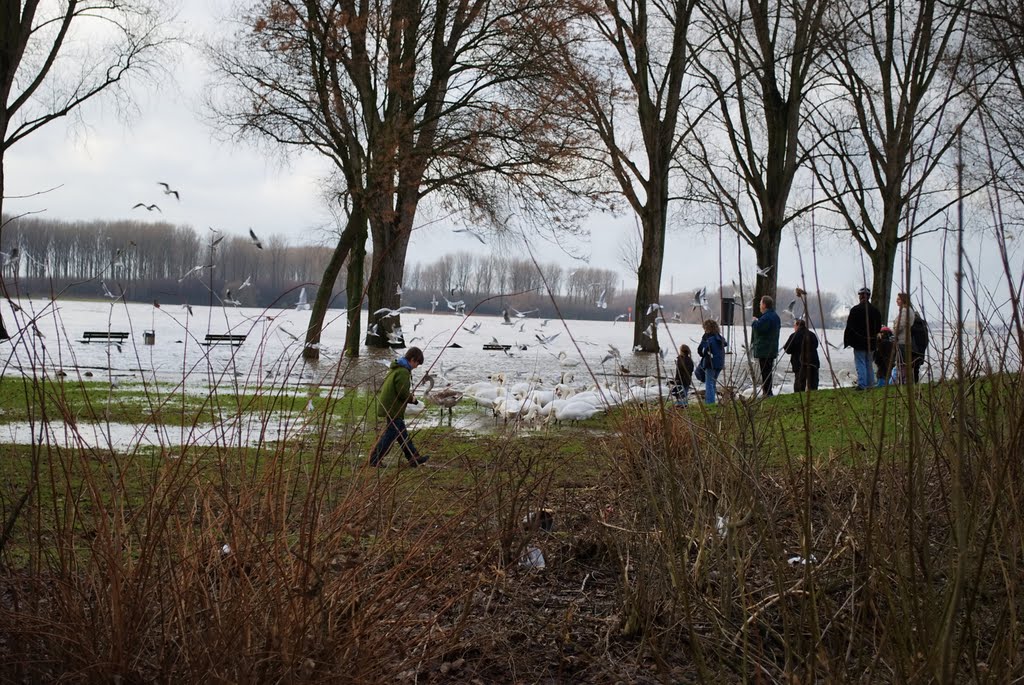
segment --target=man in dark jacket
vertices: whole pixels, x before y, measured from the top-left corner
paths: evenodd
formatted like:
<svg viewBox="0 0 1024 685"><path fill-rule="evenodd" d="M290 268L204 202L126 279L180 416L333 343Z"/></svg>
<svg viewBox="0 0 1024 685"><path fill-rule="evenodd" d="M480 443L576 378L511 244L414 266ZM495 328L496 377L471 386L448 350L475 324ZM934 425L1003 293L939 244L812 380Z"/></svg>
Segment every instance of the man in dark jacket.
<svg viewBox="0 0 1024 685"><path fill-rule="evenodd" d="M774 309L774 299L769 296L763 296L760 302L761 315L752 321L751 354L758 360L761 372L763 396L772 397L773 368L778 354L781 321Z"/></svg>
<svg viewBox="0 0 1024 685"><path fill-rule="evenodd" d="M393 362L377 397L377 416L386 420L386 427L370 453L369 462L371 466L379 466L383 458L394 442L399 439L401 448L410 466L415 467L426 463L430 457L420 455L409 437L404 420L406 405L417 402L411 391L411 372L424 362L423 352L418 347L410 347L404 357Z"/></svg>
<svg viewBox="0 0 1024 685"><path fill-rule="evenodd" d="M882 326L881 313L870 301L871 290L865 287L858 291L859 303L851 308L844 333L844 347L852 347L854 351L854 358L857 374L857 390L863 390L875 385L872 351L876 343L876 338Z"/></svg>
<svg viewBox="0 0 1024 685"><path fill-rule="evenodd" d="M815 334L806 327L806 322L802 319L796 319L794 323L794 331L783 345L783 349L790 355L792 368L794 373L794 391L799 392L817 390L819 381L819 370L820 362L817 350L819 343Z"/></svg>

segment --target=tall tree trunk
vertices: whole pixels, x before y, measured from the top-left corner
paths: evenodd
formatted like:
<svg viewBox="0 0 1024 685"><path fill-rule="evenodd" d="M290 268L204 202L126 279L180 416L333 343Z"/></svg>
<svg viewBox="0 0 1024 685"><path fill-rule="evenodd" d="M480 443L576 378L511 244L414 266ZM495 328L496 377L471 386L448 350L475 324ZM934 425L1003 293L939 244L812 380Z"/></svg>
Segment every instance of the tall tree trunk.
<svg viewBox="0 0 1024 685"><path fill-rule="evenodd" d="M400 316L378 316L373 313L383 308L396 309L401 305L401 297L398 293L398 288L401 284L411 230L404 220L395 219L374 230L374 254L370 282L367 290L368 298L369 322L365 343L367 347L390 348L389 334L401 325Z"/></svg>
<svg viewBox="0 0 1024 685"><path fill-rule="evenodd" d="M770 296L774 299L777 290L778 274L778 258L782 237L781 220L774 220L766 218L759 234L755 236L752 242L756 257L758 270L771 265L771 267L766 276L756 275L752 300L754 316L760 316L759 303L763 296Z"/></svg>
<svg viewBox="0 0 1024 685"><path fill-rule="evenodd" d="M346 288L347 310L347 323L345 343L345 355L351 357L358 357L360 353L361 329L361 310L364 297L367 230L364 221L361 233L357 239L350 256Z"/></svg>
<svg viewBox="0 0 1024 685"><path fill-rule="evenodd" d="M660 285L662 274L665 245L666 208L664 204L652 200L647 206L641 220L643 235L641 258L637 274L638 280L634 309L634 348L644 352L659 352L657 327L654 322L660 313L656 311L648 315L647 311L652 303L658 303L660 296ZM649 327L651 335L644 334Z"/></svg>
<svg viewBox="0 0 1024 685"><path fill-rule="evenodd" d="M362 235L365 243L366 221L365 213L356 207L350 216L322 276L312 308L303 350L303 357L307 360L319 360L319 348L325 316L331 299L331 295L344 262L352 249L358 236Z"/></svg>
<svg viewBox="0 0 1024 685"><path fill-rule="evenodd" d="M898 249L898 242L891 240L879 240L875 249L869 253L873 271L872 292L871 300L881 313L883 324L888 321L890 298L891 300L893 276ZM887 232L883 231L883 235L895 235L895 231Z"/></svg>

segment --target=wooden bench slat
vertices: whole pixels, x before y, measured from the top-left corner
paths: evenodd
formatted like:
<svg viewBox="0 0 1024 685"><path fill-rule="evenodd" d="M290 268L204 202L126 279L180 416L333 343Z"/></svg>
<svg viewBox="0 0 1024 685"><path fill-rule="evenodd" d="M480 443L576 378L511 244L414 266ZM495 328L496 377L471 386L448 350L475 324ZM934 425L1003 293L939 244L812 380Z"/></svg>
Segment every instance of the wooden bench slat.
<svg viewBox="0 0 1024 685"><path fill-rule="evenodd" d="M245 340L247 336L242 334L206 334L204 343L203 344L208 346L219 343L229 343L236 346L241 345Z"/></svg>

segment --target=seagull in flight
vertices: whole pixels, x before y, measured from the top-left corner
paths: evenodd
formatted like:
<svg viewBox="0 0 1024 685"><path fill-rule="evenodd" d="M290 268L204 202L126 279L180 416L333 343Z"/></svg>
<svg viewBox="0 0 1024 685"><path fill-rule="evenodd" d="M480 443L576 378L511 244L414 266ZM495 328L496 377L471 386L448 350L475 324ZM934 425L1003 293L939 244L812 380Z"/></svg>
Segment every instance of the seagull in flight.
<svg viewBox="0 0 1024 685"><path fill-rule="evenodd" d="M178 191L171 189L168 183L164 182L158 182L158 184L164 188L163 193L166 195L173 195L176 199L180 201L180 195Z"/></svg>
<svg viewBox="0 0 1024 685"><path fill-rule="evenodd" d="M380 316L381 319L400 316L404 312L411 311L415 311L416 308L411 306L402 306L396 309L391 309L386 307L378 309L374 312L374 316Z"/></svg>
<svg viewBox="0 0 1024 685"><path fill-rule="evenodd" d="M243 289L252 285L251 278L251 276L247 276L243 283L239 286L238 290L239 290Z"/></svg>
<svg viewBox="0 0 1024 685"><path fill-rule="evenodd" d="M655 323L650 323L643 332L643 335L648 338L653 339Z"/></svg>
<svg viewBox="0 0 1024 685"><path fill-rule="evenodd" d="M10 264L18 261L19 257L19 247L13 247L9 253L0 252L0 257L2 257L4 265Z"/></svg>
<svg viewBox="0 0 1024 685"><path fill-rule="evenodd" d="M402 330L400 326L396 326L390 331L388 333L387 337L389 344L401 344L404 340L404 335Z"/></svg>
<svg viewBox="0 0 1024 685"><path fill-rule="evenodd" d="M627 312L622 314L618 315L614 318L613 325L619 321L624 319L628 316Z"/></svg>
<svg viewBox="0 0 1024 685"><path fill-rule="evenodd" d="M476 334L481 326L481 322L476 322L470 327L463 326L463 329L472 334Z"/></svg>
<svg viewBox="0 0 1024 685"><path fill-rule="evenodd" d="M534 313L538 311L537 309L529 310L522 312L519 311L514 308L510 308L516 317L521 319L526 317L530 314Z"/></svg>
<svg viewBox="0 0 1024 685"><path fill-rule="evenodd" d="M206 269L212 269L216 265L212 264L198 265L194 267L187 272L180 278L178 280L179 283L184 281L187 277L194 273L200 273Z"/></svg>
<svg viewBox="0 0 1024 685"><path fill-rule="evenodd" d="M509 315L508 309L503 309L502 314L503 320L502 325L514 325L514 323L511 319Z"/></svg>
<svg viewBox="0 0 1024 685"><path fill-rule="evenodd" d="M603 309L607 309L607 305L606 296L607 289L603 289L600 294L597 300L596 304L597 308Z"/></svg>
<svg viewBox="0 0 1024 685"><path fill-rule="evenodd" d="M453 233L466 233L476 239L482 244L486 245L486 241L477 233L470 229L466 228L464 229L457 229L453 230Z"/></svg>
<svg viewBox="0 0 1024 685"><path fill-rule="evenodd" d="M413 332L415 332L418 327L418 326L422 324L424 320L421 316L413 325Z"/></svg>
<svg viewBox="0 0 1024 685"><path fill-rule="evenodd" d="M535 336L541 345L548 345L557 338L560 334L560 332L557 332L549 336L542 336L539 334L535 334Z"/></svg>
<svg viewBox="0 0 1024 685"><path fill-rule="evenodd" d="M262 243L250 226L249 233L250 239L253 245L254 245L259 249L263 249Z"/></svg>
<svg viewBox="0 0 1024 685"><path fill-rule="evenodd" d="M230 289L228 289L223 300L223 304L230 304L236 306L241 306L241 302L237 300L232 298Z"/></svg>
<svg viewBox="0 0 1024 685"><path fill-rule="evenodd" d="M430 302L431 306L431 314L435 313L436 307L437 307L439 303L436 299L436 294L432 296L432 298Z"/></svg>
<svg viewBox="0 0 1024 685"><path fill-rule="evenodd" d="M465 304L464 300L452 301L444 298L446 302L449 309L457 313L465 308Z"/></svg>
<svg viewBox="0 0 1024 685"><path fill-rule="evenodd" d="M795 313L794 309L795 307L796 301L794 298L783 311L783 313L787 314L795 319L798 318Z"/></svg>
<svg viewBox="0 0 1024 685"><path fill-rule="evenodd" d="M699 308L710 311L706 294L706 285L705 287L695 292L694 298L692 302L692 310L695 310Z"/></svg>
<svg viewBox="0 0 1024 685"><path fill-rule="evenodd" d="M148 211L152 211L155 210L162 213L162 211L158 205L154 204L147 204L140 202L133 205L132 209L140 208L140 207L144 208Z"/></svg>
<svg viewBox="0 0 1024 685"><path fill-rule="evenodd" d="M117 300L122 296L118 295L114 295L109 289L105 281L101 281L101 285L103 290L104 296L109 298L113 300Z"/></svg>
<svg viewBox="0 0 1024 685"><path fill-rule="evenodd" d="M757 266L757 277L767 277L769 272L773 265L769 265L764 267Z"/></svg>
<svg viewBox="0 0 1024 685"><path fill-rule="evenodd" d="M646 314L648 316L659 311L664 309L661 304L655 303L651 303L648 308Z"/></svg>
<svg viewBox="0 0 1024 685"><path fill-rule="evenodd" d="M396 295L400 296L403 295L403 290L401 284L396 285Z"/></svg>

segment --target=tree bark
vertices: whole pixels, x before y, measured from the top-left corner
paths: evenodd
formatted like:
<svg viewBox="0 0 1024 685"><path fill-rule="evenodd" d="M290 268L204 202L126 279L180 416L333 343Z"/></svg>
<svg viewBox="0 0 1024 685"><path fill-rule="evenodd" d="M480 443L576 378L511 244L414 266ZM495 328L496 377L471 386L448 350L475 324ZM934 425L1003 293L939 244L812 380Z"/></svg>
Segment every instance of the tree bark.
<svg viewBox="0 0 1024 685"><path fill-rule="evenodd" d="M884 326L888 320L889 305L892 291L892 279L895 269L895 265L898 249L898 243L894 240L879 241L875 250L869 252L873 271L872 292L871 301L879 309ZM891 233L886 235L896 235Z"/></svg>
<svg viewBox="0 0 1024 685"><path fill-rule="evenodd" d="M355 244L350 256L346 288L347 312L347 322L345 344L345 355L349 357L358 357L360 353L361 323L361 314L362 304L365 294L365 267L367 232L365 220L361 227L361 232Z"/></svg>
<svg viewBox="0 0 1024 685"><path fill-rule="evenodd" d="M782 222L771 220L767 217L759 233L750 241L755 252L757 263L759 269L769 265L772 267L765 276L756 275L752 302L755 315L759 315L759 303L762 297L767 296L775 297L777 288L778 276L778 258L782 237Z"/></svg>
<svg viewBox="0 0 1024 685"><path fill-rule="evenodd" d="M324 321L336 281L346 258L352 250L361 232L365 240L365 214L356 207L349 218L348 222L326 267L315 297L307 330L303 352L303 358L307 360L319 359L319 349Z"/></svg>
<svg viewBox="0 0 1024 685"><path fill-rule="evenodd" d="M660 285L663 267L665 240L666 203L659 202L657 207L652 200L641 219L643 234L641 258L637 274L638 280L634 309L634 347L644 352L659 352L659 346L657 332L658 327L653 323L660 313L656 311L646 314L650 304L658 302L660 297ZM651 335L644 334L650 326Z"/></svg>

